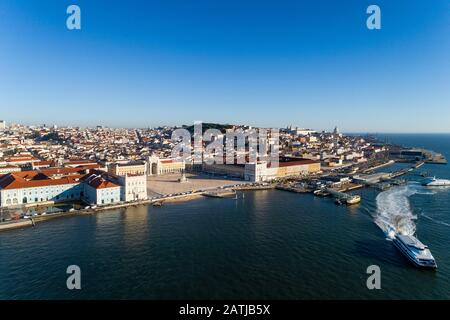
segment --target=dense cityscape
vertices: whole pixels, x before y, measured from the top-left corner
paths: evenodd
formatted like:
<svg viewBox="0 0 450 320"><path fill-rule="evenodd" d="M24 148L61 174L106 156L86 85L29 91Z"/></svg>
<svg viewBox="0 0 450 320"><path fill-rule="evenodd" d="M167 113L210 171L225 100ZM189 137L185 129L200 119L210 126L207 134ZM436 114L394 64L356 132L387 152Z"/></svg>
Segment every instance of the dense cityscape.
<svg viewBox="0 0 450 320"><path fill-rule="evenodd" d="M316 317L341 305L346 316L354 306L342 301L405 300L450 300L450 126L450 63L450 9L448 0L363 2L359 1L111 1L24 1L0 0L0 247L0 303L35 300L76 302L102 300L100 311L136 312L141 305L146 315L163 314L166 319L289 318L306 314L308 305ZM386 309L378 304L363 309L386 314ZM35 315L39 309L14 306L14 315L26 309ZM415 306L395 308L402 314L419 309ZM72 315L85 310L66 304Z"/></svg>
<svg viewBox="0 0 450 320"><path fill-rule="evenodd" d="M165 127L141 129L108 128L101 126L93 128L46 126L28 126L1 121L0 142L0 199L2 214L3 228L19 227L23 225L10 223L25 219L27 224L35 224L34 218L48 219L51 214L94 212L103 209L129 205L138 203L160 205L165 201L176 199L188 199L198 195L220 197L232 194L239 190L276 188L296 192L313 192L318 195L332 195L349 204L360 202L359 196L350 196L344 193L371 184L375 184L391 177L382 174L368 175L373 169L394 163L392 158L395 153L397 160L410 160L446 161L436 155L432 158L421 150L402 150L377 141L370 137L342 134L337 127L329 132L322 132L290 126L279 129L279 163L275 166L269 161L260 160L244 163L194 163L191 157L182 159L171 157L171 151L177 143L170 138L177 127ZM223 133L238 129L245 133L254 128L247 126L205 124L205 127L219 128ZM58 208L58 204L65 204L65 209ZM245 154L248 160L248 142ZM202 148L208 145L203 141Z"/></svg>

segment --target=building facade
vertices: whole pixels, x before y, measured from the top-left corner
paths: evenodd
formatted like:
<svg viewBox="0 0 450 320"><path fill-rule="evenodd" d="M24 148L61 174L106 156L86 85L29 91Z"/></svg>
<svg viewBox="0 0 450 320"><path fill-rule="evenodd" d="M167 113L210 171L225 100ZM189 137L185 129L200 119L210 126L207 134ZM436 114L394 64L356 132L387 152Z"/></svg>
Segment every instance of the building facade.
<svg viewBox="0 0 450 320"><path fill-rule="evenodd" d="M13 165L6 165L4 166L0 166L0 175L15 172L20 172L21 170L21 168L17 166Z"/></svg>
<svg viewBox="0 0 450 320"><path fill-rule="evenodd" d="M154 175L177 174L185 172L185 161L171 158L161 159L157 157L151 156L153 157L148 157L147 162L147 175Z"/></svg>
<svg viewBox="0 0 450 320"><path fill-rule="evenodd" d="M13 173L11 173L0 177L0 203L2 207L36 204L48 202L59 202L80 200L83 194L83 191L79 180L80 176L75 176L56 179L45 179L27 180Z"/></svg>
<svg viewBox="0 0 450 320"><path fill-rule="evenodd" d="M0 176L0 206L5 207L29 205L39 205L48 202L56 203L61 202L72 202L81 201L89 204L102 205L113 204L122 201L131 201L147 199L146 175L133 175L117 176L97 169L75 168L51 168L53 169L17 172L5 174Z"/></svg>
<svg viewBox="0 0 450 320"><path fill-rule="evenodd" d="M121 201L131 201L142 200L147 199L147 175L126 175L124 176L118 176L118 180L121 186Z"/></svg>
<svg viewBox="0 0 450 320"><path fill-rule="evenodd" d="M229 177L238 178L254 182L268 181L279 178L299 176L304 176L316 173L321 170L321 166L320 161L305 159L294 158L290 159L284 158L286 159L281 159L277 166L273 165L269 162L263 161L254 162L243 164L202 164L202 171L204 172L221 175L225 175Z"/></svg>
<svg viewBox="0 0 450 320"><path fill-rule="evenodd" d="M98 205L112 204L120 202L121 196L121 186L105 179L100 175L96 174L92 174L87 177L84 181L84 195L83 199L86 203Z"/></svg>
<svg viewBox="0 0 450 320"><path fill-rule="evenodd" d="M125 176L126 174L131 175L146 175L147 166L145 162L138 161L138 162L116 163L109 165L108 166L108 172L118 176Z"/></svg>

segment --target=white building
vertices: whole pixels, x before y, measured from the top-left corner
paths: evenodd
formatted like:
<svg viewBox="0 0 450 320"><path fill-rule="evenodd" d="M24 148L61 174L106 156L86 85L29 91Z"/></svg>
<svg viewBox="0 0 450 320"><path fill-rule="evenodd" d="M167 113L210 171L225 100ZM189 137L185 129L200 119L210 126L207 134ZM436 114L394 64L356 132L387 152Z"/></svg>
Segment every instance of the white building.
<svg viewBox="0 0 450 320"><path fill-rule="evenodd" d="M128 175L118 177L121 188L121 201L131 201L147 199L147 179L146 175L130 175L126 174Z"/></svg>
<svg viewBox="0 0 450 320"><path fill-rule="evenodd" d="M91 174L84 179L84 195L83 200L88 203L91 204L101 205L117 203L120 202L121 188L120 186L109 181L105 179L100 175L95 174Z"/></svg>
<svg viewBox="0 0 450 320"><path fill-rule="evenodd" d="M17 166L11 165L3 165L5 166L0 166L0 175L15 172L20 172L21 170L21 168Z"/></svg>
<svg viewBox="0 0 450 320"><path fill-rule="evenodd" d="M82 188L78 177L68 177L57 179L27 180L13 173L0 176L0 203L2 207L30 204L36 204L49 201L58 202L79 200L82 194Z"/></svg>
<svg viewBox="0 0 450 320"><path fill-rule="evenodd" d="M37 205L48 202L56 203L63 202L83 201L92 204L107 204L120 202L121 186L102 177L103 171L96 170L94 171L101 174L89 173L86 174L86 168L56 168L52 169L16 172L5 174L0 176L0 206L3 207L29 205Z"/></svg>

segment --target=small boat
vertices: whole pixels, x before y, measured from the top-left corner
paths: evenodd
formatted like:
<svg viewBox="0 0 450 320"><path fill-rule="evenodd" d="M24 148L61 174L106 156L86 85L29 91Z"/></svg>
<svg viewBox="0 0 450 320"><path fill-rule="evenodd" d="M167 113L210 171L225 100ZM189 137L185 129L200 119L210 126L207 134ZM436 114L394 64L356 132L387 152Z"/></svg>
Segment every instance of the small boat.
<svg viewBox="0 0 450 320"><path fill-rule="evenodd" d="M330 194L324 190L320 189L319 189L317 190L316 190L313 192L315 196L324 197L328 196Z"/></svg>
<svg viewBox="0 0 450 320"><path fill-rule="evenodd" d="M437 269L437 265L433 256L427 246L422 243L415 237L410 235L406 235L396 234L393 240L394 245L398 248L401 253L417 267Z"/></svg>
<svg viewBox="0 0 450 320"><path fill-rule="evenodd" d="M407 184L407 181L404 179L396 179L392 181L392 185L399 186L403 186Z"/></svg>
<svg viewBox="0 0 450 320"><path fill-rule="evenodd" d="M160 202L154 202L152 205L156 207L161 207L162 205L162 203Z"/></svg>
<svg viewBox="0 0 450 320"><path fill-rule="evenodd" d="M361 202L361 197L358 195L354 195L352 196L346 200L346 204L349 205L357 204Z"/></svg>

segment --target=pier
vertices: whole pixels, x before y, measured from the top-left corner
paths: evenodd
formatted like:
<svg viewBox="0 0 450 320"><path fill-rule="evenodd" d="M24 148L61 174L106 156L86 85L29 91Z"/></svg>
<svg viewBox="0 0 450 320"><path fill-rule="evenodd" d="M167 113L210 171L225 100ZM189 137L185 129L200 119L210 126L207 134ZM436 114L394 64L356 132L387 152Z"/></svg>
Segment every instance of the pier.
<svg viewBox="0 0 450 320"><path fill-rule="evenodd" d="M361 201L361 197L358 195L350 195L340 191L335 190L331 188L326 188L325 191L326 192L335 198L339 202L337 203L354 204L358 203Z"/></svg>
<svg viewBox="0 0 450 320"><path fill-rule="evenodd" d="M357 182L363 184L367 186L376 186L383 182L385 182L399 177L409 173L423 166L425 162L423 161L419 161L414 166L405 168L391 173L382 172L370 174L356 175L352 178Z"/></svg>
<svg viewBox="0 0 450 320"><path fill-rule="evenodd" d="M286 191L297 193L308 193L313 191L308 189L307 188L295 186L291 186L285 185L280 184L275 187L276 189Z"/></svg>
<svg viewBox="0 0 450 320"><path fill-rule="evenodd" d="M227 198L236 196L236 192L233 190L229 190L221 190L206 192L203 193L203 195L207 197L220 198Z"/></svg>
<svg viewBox="0 0 450 320"><path fill-rule="evenodd" d="M419 161L429 164L448 164L447 160L444 155L433 151L420 148L400 148L396 147L391 150L390 154L396 162L405 162L407 163Z"/></svg>

